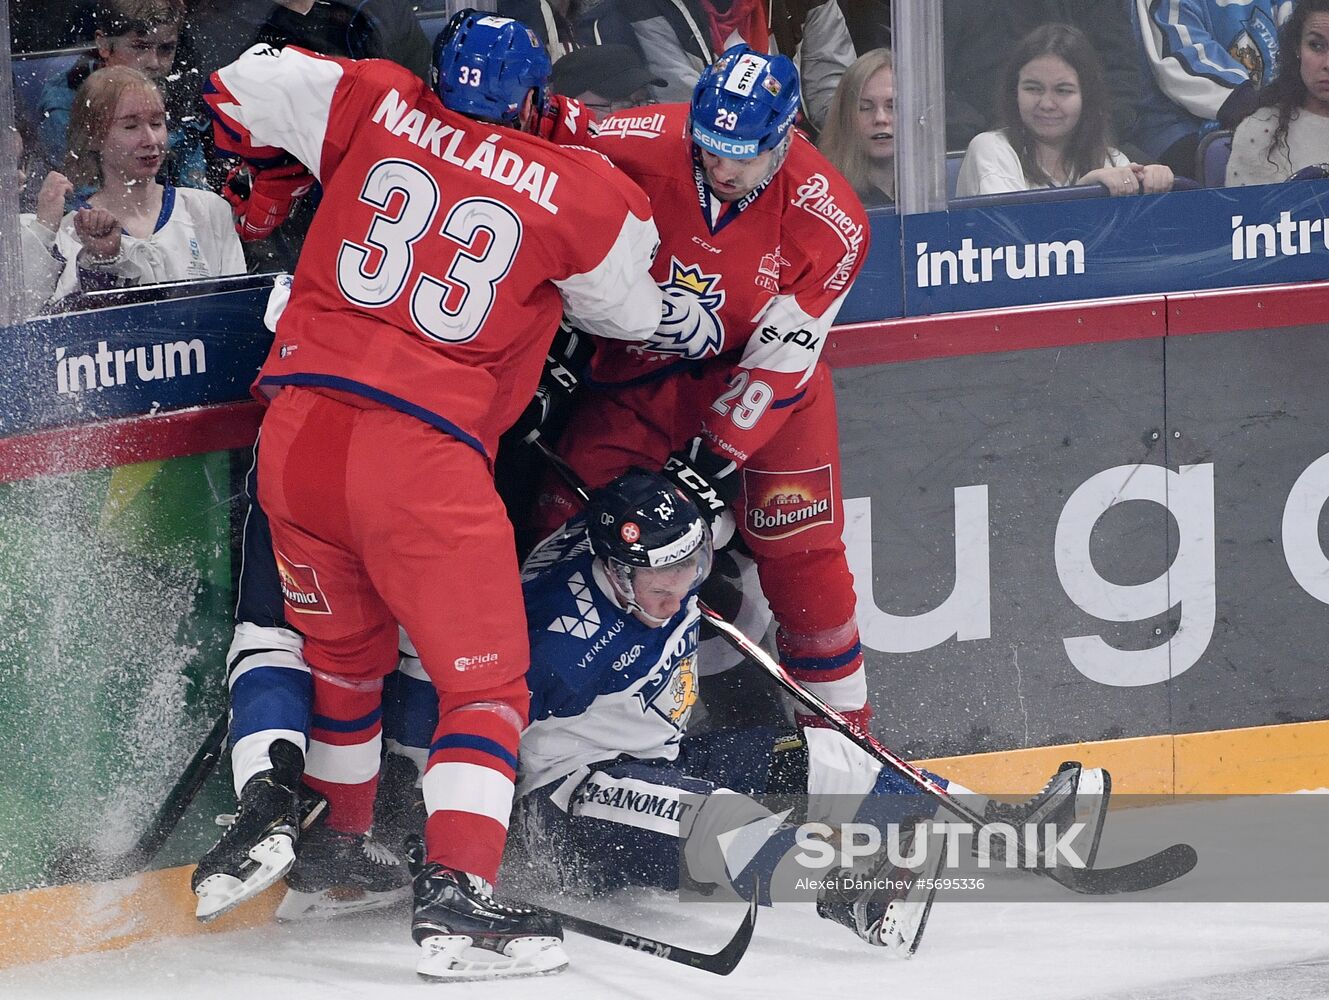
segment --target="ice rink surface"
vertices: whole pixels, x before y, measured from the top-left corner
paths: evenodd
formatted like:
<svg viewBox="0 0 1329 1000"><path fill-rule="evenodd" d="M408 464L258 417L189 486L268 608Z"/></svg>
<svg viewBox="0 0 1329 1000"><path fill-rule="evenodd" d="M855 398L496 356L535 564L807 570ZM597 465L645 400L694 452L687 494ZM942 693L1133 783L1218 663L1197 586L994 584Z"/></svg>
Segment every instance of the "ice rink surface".
<svg viewBox="0 0 1329 1000"><path fill-rule="evenodd" d="M782 904L760 911L753 941L737 970L724 979L570 933L566 946L572 967L556 977L454 985L422 982L413 972L418 951L409 938L409 908L296 924L140 944L128 949L0 971L2 1000L385 1000L430 994L554 1000L627 1000L684 997L768 1000L776 998L910 1000L1329 1000L1329 902L1180 902L1199 880L1222 880L1233 864L1230 845L1204 805L1168 811L1200 853L1200 865L1188 879L1135 897L1112 900L1075 898L1043 878L1008 874L1026 897L1007 902L937 901L918 955L904 962L867 946L842 927L818 918L811 904ZM577 912L688 947L716 951L738 924L741 912L731 904L682 903L663 893L608 900ZM1127 839L1137 810L1110 817L1107 830ZM1106 838L1101 864L1121 863L1129 857L1113 857ZM1287 890L1271 883L1266 899L1288 898Z"/></svg>

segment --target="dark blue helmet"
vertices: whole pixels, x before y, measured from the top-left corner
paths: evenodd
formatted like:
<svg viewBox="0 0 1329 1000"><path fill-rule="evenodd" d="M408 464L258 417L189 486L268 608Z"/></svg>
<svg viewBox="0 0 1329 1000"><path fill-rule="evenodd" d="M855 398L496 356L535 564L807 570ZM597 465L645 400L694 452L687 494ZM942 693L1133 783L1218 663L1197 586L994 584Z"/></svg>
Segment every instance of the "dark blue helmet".
<svg viewBox="0 0 1329 1000"><path fill-rule="evenodd" d="M515 126L523 102L528 92L534 89L537 108L543 103L545 85L551 66L548 55L537 37L523 24L517 21L464 8L453 16L435 40L431 74L433 87L447 108L470 117Z"/></svg>
<svg viewBox="0 0 1329 1000"><path fill-rule="evenodd" d="M696 573L691 586L698 586L709 573L711 562L711 543L709 529L692 501L680 490L660 474L633 468L593 493L586 514L592 552L604 562L611 578L622 596L631 604L635 599L634 574L637 569L666 569L686 563L695 567Z"/></svg>
<svg viewBox="0 0 1329 1000"><path fill-rule="evenodd" d="M741 43L728 49L700 75L691 99L690 128L694 143L712 154L731 159L751 159L763 152L781 146L790 134L800 103L800 90L797 69L787 56L763 54Z"/></svg>

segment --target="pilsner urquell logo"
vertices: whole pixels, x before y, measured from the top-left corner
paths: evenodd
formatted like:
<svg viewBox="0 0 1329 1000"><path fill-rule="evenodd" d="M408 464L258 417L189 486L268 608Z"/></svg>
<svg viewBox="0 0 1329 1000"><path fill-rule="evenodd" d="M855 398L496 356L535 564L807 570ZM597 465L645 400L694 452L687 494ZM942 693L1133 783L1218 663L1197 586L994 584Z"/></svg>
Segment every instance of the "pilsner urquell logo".
<svg viewBox="0 0 1329 1000"><path fill-rule="evenodd" d="M749 530L757 537L771 540L789 536L818 525L834 523L834 510L831 502L832 488L831 468L829 464L812 469L786 472L767 472L749 468L744 470L744 486L747 503L746 519Z"/></svg>

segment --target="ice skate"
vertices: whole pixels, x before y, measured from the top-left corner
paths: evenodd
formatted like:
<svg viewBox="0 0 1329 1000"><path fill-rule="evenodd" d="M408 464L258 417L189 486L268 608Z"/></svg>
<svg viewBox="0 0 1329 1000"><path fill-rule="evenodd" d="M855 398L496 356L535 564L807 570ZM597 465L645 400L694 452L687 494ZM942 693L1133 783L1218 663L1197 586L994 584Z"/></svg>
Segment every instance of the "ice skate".
<svg viewBox="0 0 1329 1000"><path fill-rule="evenodd" d="M918 870L892 865L885 849L853 868L837 868L827 874L825 887L818 892L817 911L820 916L846 926L870 945L886 948L890 954L903 958L911 957L919 946L936 892L937 874L945 853L933 844ZM903 838L901 854L910 854L909 839Z"/></svg>
<svg viewBox="0 0 1329 1000"><path fill-rule="evenodd" d="M227 826L219 841L202 856L190 880L197 898L196 918L207 923L269 887L288 872L295 860L295 848L301 824L298 787L303 767L303 753L291 743L278 739L270 749L273 767L252 777L243 788L235 815L217 818ZM323 801L320 797L310 811L321 811Z"/></svg>
<svg viewBox="0 0 1329 1000"><path fill-rule="evenodd" d="M286 877L288 890L276 912L277 920L284 921L313 919L387 907L410 898L411 877L405 865L392 851L368 834L350 834L318 826L301 838L297 861Z"/></svg>
<svg viewBox="0 0 1329 1000"><path fill-rule="evenodd" d="M480 878L433 863L425 864L414 879L415 908L411 934L424 952L417 965L418 976L431 982L517 978L557 973L567 967L567 958L562 948L562 930L556 918L531 909L507 906L492 899L490 887Z"/></svg>
<svg viewBox="0 0 1329 1000"><path fill-rule="evenodd" d="M1023 839L1032 825L1038 831L1034 843L1022 853L1018 866L1030 868L1045 864L1047 850L1072 824L1082 824L1083 828L1066 843L1086 867L1093 867L1107 812L1107 805L1111 792L1111 777L1103 768L1085 768L1078 762L1064 762L1040 792L1024 802L1012 804L990 801L984 812L984 822L1010 824ZM986 850L982 836L976 839L975 852L981 861L987 855L991 862L1001 862L1005 856L1005 838L998 835L990 838ZM1049 825L1055 828L1056 834L1049 840Z"/></svg>

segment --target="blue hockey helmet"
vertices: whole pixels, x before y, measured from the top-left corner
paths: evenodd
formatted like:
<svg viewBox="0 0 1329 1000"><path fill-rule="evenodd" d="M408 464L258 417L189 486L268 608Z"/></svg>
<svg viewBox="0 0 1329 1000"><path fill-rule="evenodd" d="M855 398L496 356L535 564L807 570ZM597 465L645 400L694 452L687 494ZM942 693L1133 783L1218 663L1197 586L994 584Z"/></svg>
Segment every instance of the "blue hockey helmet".
<svg viewBox="0 0 1329 1000"><path fill-rule="evenodd" d="M532 31L521 22L464 8L452 17L435 40L430 82L447 108L470 117L515 126L523 102L528 92L534 89L536 107L543 103L545 86L551 67L547 52Z"/></svg>
<svg viewBox="0 0 1329 1000"><path fill-rule="evenodd" d="M692 500L660 474L634 467L593 493L586 514L592 552L603 562L612 584L629 609L641 616L645 615L637 599L637 580L641 575L667 573L688 592L701 584L709 573L713 556L709 529ZM662 619L651 619L647 624L664 624Z"/></svg>
<svg viewBox="0 0 1329 1000"><path fill-rule="evenodd" d="M694 89L690 109L690 131L694 143L705 151L724 158L746 160L787 143L800 105L800 89L797 68L787 56L761 53L741 43L729 48L701 74Z"/></svg>

